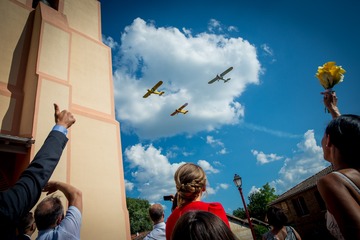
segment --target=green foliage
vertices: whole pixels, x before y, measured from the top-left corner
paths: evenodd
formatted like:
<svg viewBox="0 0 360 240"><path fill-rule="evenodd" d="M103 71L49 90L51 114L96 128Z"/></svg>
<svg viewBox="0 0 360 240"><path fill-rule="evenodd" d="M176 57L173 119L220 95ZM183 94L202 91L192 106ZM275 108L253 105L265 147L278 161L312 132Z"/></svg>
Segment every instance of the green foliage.
<svg viewBox="0 0 360 240"><path fill-rule="evenodd" d="M247 206L250 216L250 217L258 219L262 221L264 221L268 204L277 198L277 196L275 193L275 189L271 187L270 187L269 183L267 183L261 188L260 188L258 192L255 192L251 194L248 198L249 199L249 203ZM242 219L247 219L246 214L244 209L243 208L239 208L233 211L233 215Z"/></svg>
<svg viewBox="0 0 360 240"><path fill-rule="evenodd" d="M148 200L142 199L126 198L127 207L129 214L131 233L132 234L140 233L140 232L153 230L152 229L152 223L150 219L148 211L150 206Z"/></svg>
<svg viewBox="0 0 360 240"><path fill-rule="evenodd" d="M277 198L277 196L275 193L275 189L271 187L270 187L269 183L267 183L261 188L260 188L258 192L254 192L248 197L249 201L248 208L251 217L256 218L262 221L264 221L268 204Z"/></svg>
<svg viewBox="0 0 360 240"><path fill-rule="evenodd" d="M234 216L242 219L246 219L247 218L245 210L243 208L239 208L235 210L234 209L233 214Z"/></svg>
<svg viewBox="0 0 360 240"><path fill-rule="evenodd" d="M258 192L254 192L248 197L249 203L247 206L249 213L251 218L255 218L259 220L264 221L268 204L273 201L278 197L275 193L275 189L271 187L270 187L269 183L267 183L261 188L260 188ZM268 228L262 225L257 225L253 224L254 226L254 232L256 236L256 239L262 240L262 235L268 231ZM247 219L246 214L244 209L243 208L239 208L233 211L233 215L242 219Z"/></svg>
<svg viewBox="0 0 360 240"><path fill-rule="evenodd" d="M254 232L256 236L256 240L257 239L261 240L262 239L262 235L269 231L270 230L266 227L262 225L255 225L254 228Z"/></svg>

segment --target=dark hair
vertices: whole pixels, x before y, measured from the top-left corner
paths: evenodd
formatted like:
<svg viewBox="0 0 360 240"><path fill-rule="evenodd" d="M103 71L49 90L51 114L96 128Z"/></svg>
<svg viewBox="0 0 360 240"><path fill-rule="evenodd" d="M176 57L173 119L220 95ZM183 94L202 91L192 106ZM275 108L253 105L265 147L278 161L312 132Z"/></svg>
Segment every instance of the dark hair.
<svg viewBox="0 0 360 240"><path fill-rule="evenodd" d="M163 217L164 213L164 212L163 208L161 204L154 204L149 207L149 213L150 217L153 222L157 222Z"/></svg>
<svg viewBox="0 0 360 240"><path fill-rule="evenodd" d="M232 232L228 226L224 223L222 219L210 212L196 210L198 211L191 211L187 212L180 217L175 224L174 229L172 233L171 240L227 240L235 240L237 239Z"/></svg>
<svg viewBox="0 0 360 240"><path fill-rule="evenodd" d="M268 221L268 223L276 228L281 228L287 224L288 220L287 216L285 214L281 208L280 208L272 206L268 207L266 214Z"/></svg>
<svg viewBox="0 0 360 240"><path fill-rule="evenodd" d="M18 228L19 234L24 234L26 231L26 229L30 228L35 221L34 222L34 217L32 212L28 212L25 216L22 217L19 223Z"/></svg>
<svg viewBox="0 0 360 240"><path fill-rule="evenodd" d="M38 230L45 230L50 228L54 225L55 225L59 216L63 216L64 212L63 206L59 197L55 196L49 196L41 201L37 206L35 210L35 220Z"/></svg>
<svg viewBox="0 0 360 240"><path fill-rule="evenodd" d="M342 157L342 161L343 161L349 165L349 167L360 168L360 150L359 152L360 146L360 116L356 115L346 114L348 115L342 115L334 119L330 122L326 128L325 133L330 136L330 141L339 151Z"/></svg>

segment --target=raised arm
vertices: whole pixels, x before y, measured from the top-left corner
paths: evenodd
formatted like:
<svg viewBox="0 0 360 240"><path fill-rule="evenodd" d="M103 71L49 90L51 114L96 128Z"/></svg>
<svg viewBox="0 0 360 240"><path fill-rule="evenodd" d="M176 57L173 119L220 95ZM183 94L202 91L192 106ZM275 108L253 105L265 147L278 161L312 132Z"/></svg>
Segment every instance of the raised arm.
<svg viewBox="0 0 360 240"><path fill-rule="evenodd" d="M335 92L333 91L331 92L323 92L322 94L324 95L323 99L325 107L326 107L334 119L340 116L341 115L337 106L337 103L338 99Z"/></svg>
<svg viewBox="0 0 360 240"><path fill-rule="evenodd" d="M62 192L63 192L69 203L69 206L74 206L79 209L80 212L82 212L82 192L78 189L71 185L63 182L55 181L49 181L42 191L47 192L47 196L48 195L58 190Z"/></svg>
<svg viewBox="0 0 360 240"><path fill-rule="evenodd" d="M54 103L55 115L55 122L56 124L50 133L42 146L27 169L22 173L19 179L14 186L3 192L0 192L0 220L4 220L9 224L17 220L31 209L35 205L39 198L42 190L50 178L60 159L62 152L65 147L68 140L66 136L67 130L75 121L74 116L67 110L60 111L58 105Z"/></svg>

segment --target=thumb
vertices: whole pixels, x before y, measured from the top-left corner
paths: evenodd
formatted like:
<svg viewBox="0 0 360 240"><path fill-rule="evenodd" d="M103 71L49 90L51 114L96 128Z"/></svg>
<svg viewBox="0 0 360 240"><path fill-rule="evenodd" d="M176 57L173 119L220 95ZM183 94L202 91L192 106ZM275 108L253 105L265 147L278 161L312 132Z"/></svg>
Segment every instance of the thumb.
<svg viewBox="0 0 360 240"><path fill-rule="evenodd" d="M60 112L59 107L55 102L54 104L55 116L59 114Z"/></svg>

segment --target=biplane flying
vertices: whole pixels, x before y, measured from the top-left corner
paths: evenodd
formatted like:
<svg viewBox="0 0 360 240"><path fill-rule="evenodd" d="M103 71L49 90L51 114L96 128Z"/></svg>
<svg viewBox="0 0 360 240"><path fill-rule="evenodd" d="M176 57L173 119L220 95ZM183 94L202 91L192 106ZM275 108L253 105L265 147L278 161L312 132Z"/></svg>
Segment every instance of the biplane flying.
<svg viewBox="0 0 360 240"><path fill-rule="evenodd" d="M147 93L142 97L145 98L146 98L152 94L158 94L160 96L164 94L164 91L157 91L157 89L161 84L162 86L162 83L164 82L160 81L158 83L154 85L151 89L147 89Z"/></svg>
<svg viewBox="0 0 360 240"><path fill-rule="evenodd" d="M211 84L216 81L223 80L225 84L227 82L232 78L228 78L226 79L223 77L233 69L233 67L231 67L229 68L219 75L216 75L216 77L208 82L208 84Z"/></svg>
<svg viewBox="0 0 360 240"><path fill-rule="evenodd" d="M184 108L189 104L187 103L184 104L173 112L171 115L172 116L177 115L175 114L181 113L185 114L189 111L188 110L184 110Z"/></svg>

